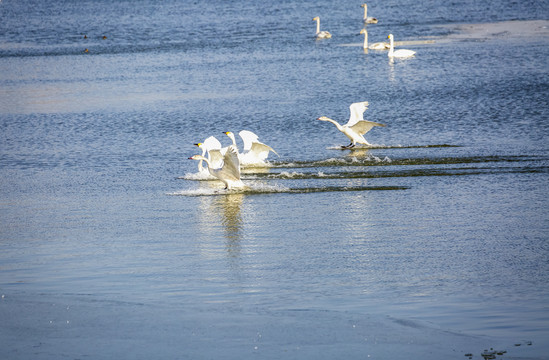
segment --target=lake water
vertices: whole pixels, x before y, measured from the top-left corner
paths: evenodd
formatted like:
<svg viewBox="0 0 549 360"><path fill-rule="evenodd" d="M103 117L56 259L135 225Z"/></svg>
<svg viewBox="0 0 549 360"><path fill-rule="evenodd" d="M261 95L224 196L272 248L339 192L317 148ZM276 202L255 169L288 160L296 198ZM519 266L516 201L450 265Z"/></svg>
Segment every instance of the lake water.
<svg viewBox="0 0 549 360"><path fill-rule="evenodd" d="M415 58L389 61L386 52L362 49L362 9L359 2L161 1L45 1L3 0L0 5L0 304L2 356L6 358L249 358L408 358L409 353L394 353L396 347L427 359L442 352L429 338L446 346L449 332L474 345L453 348L457 359L469 350L479 356L483 337L539 348L549 336L549 144L549 22L543 21L549 2L475 1L390 1L369 3L368 12L380 22L367 28L370 42L385 41L391 32L397 41L425 41L404 46L417 52ZM269 167L242 170L248 190L227 192L218 181L196 181L197 163L187 158L199 152L193 144L214 134L225 146L231 142L222 132L251 130L280 154L269 156ZM340 150L349 140L331 124L315 120L324 114L344 124L352 102L370 101L364 118L388 125L365 134L374 147ZM314 16L321 16L321 27L334 35L330 40L315 41ZM358 336L347 327L369 329ZM482 24L481 30L462 24Z"/></svg>

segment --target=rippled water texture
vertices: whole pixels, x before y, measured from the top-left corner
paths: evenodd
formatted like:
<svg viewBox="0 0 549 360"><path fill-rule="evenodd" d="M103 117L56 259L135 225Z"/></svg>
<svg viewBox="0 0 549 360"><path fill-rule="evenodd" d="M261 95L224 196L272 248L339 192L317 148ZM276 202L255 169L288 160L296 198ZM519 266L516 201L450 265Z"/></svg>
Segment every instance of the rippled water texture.
<svg viewBox="0 0 549 360"><path fill-rule="evenodd" d="M471 350L478 358L486 336L509 345L523 357L542 347L549 334L548 151L549 87L547 2L392 1L368 3L368 12L380 22L367 27L370 42L386 41L388 33L417 55L412 59L390 60L385 51L363 50L361 3L225 1L0 1L0 296L0 317L6 325L0 328L0 354L7 358L76 358L96 354L100 358L216 357L311 358L405 358L408 354L439 359L450 345L459 358ZM189 157L201 151L193 145L213 135L226 147L231 141L222 132L251 130L280 155L270 154L266 166L242 168L243 190L224 190L222 182L206 179ZM341 149L349 140L330 123L315 120L322 115L346 123L351 102L369 101L364 118L388 125L374 128L364 136L373 146ZM321 16L321 28L332 32L333 38L316 42L314 16Z"/></svg>

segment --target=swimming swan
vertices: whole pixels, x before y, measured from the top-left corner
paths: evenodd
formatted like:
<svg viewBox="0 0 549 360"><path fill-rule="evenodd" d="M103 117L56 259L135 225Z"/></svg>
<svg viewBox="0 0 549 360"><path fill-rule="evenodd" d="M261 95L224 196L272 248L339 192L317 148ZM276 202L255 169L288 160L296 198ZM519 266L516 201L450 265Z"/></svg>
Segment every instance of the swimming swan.
<svg viewBox="0 0 549 360"><path fill-rule="evenodd" d="M352 141L348 146L342 146L342 148L353 148L357 143L367 145L372 145L364 139L363 135L373 128L375 126L385 127L386 125L380 123L369 121L363 119L363 113L368 107L369 103L367 101L363 102L358 102L350 105L350 118L347 124L341 125L336 121L325 116L319 117L317 120L330 122L334 124L337 128L340 131L344 134Z"/></svg>
<svg viewBox="0 0 549 360"><path fill-rule="evenodd" d="M208 170L210 174L222 181L225 185L225 189L238 188L244 187L244 185L240 178L240 166L237 149L233 146L229 146L223 158L223 165L219 168L214 168L212 163L205 157L201 155L194 155L188 159L205 161L208 166Z"/></svg>
<svg viewBox="0 0 549 360"><path fill-rule="evenodd" d="M364 11L363 20L365 24L374 24L378 23L378 22L377 18L367 16L367 3L366 5L365 3L360 6L364 8Z"/></svg>
<svg viewBox="0 0 549 360"><path fill-rule="evenodd" d="M405 58L415 56L416 52L411 50L401 49L394 51L394 38L392 34L389 34L388 37L390 41L390 48L388 54L389 57Z"/></svg>
<svg viewBox="0 0 549 360"><path fill-rule="evenodd" d="M364 40L363 47L364 49L381 50L386 50L390 48L390 44L383 42L374 43L369 45L368 42L368 34L366 29L362 29L359 34L364 34Z"/></svg>
<svg viewBox="0 0 549 360"><path fill-rule="evenodd" d="M265 161L271 151L278 156L278 155L274 149L258 140L258 136L254 133L250 131L246 130L239 131L239 135L243 141L244 145L243 152L239 154L239 160L242 166L251 165L265 165ZM232 145L237 148L236 141L234 133L229 131L225 133L232 141Z"/></svg>
<svg viewBox="0 0 549 360"><path fill-rule="evenodd" d="M317 22L316 27L316 38L319 39L328 39L332 37L332 35L327 31L320 31L320 18L318 17L316 17L312 20Z"/></svg>

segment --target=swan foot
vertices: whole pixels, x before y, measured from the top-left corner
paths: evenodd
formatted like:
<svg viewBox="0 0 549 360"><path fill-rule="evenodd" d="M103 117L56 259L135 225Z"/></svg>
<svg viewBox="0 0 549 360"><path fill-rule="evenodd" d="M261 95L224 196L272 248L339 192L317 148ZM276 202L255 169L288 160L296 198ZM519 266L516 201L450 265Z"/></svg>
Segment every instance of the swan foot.
<svg viewBox="0 0 549 360"><path fill-rule="evenodd" d="M355 144L351 143L349 145L345 146L341 146L342 149L351 149L355 147Z"/></svg>

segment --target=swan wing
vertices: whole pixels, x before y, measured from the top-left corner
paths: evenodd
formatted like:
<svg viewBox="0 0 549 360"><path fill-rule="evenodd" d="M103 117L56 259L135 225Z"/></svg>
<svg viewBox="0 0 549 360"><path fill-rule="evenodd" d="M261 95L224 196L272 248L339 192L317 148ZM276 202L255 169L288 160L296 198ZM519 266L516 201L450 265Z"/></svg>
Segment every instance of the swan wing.
<svg viewBox="0 0 549 360"><path fill-rule="evenodd" d="M274 152L278 156L275 150L269 146L260 142L254 142L249 152L245 154L246 161L250 163L256 162L263 162L267 158L270 151Z"/></svg>
<svg viewBox="0 0 549 360"><path fill-rule="evenodd" d="M218 139L213 136L211 136L204 140L203 145L206 149L207 150L217 149L221 149L222 146Z"/></svg>
<svg viewBox="0 0 549 360"><path fill-rule="evenodd" d="M363 115L369 104L367 101L363 101L365 102L359 102L351 104L349 108L350 108L350 117L348 123L345 125L350 126L356 125L355 124L359 121L364 120Z"/></svg>
<svg viewBox="0 0 549 360"><path fill-rule="evenodd" d="M396 51L394 56L403 57L410 57L415 55L416 53L415 51L404 49L400 49Z"/></svg>
<svg viewBox="0 0 549 360"><path fill-rule="evenodd" d="M321 31L316 35L318 39L328 39L332 37L331 33L327 31Z"/></svg>
<svg viewBox="0 0 549 360"><path fill-rule="evenodd" d="M222 167L224 162L224 157L220 149L211 149L213 150L209 150L210 163L211 163L213 169L218 169Z"/></svg>
<svg viewBox="0 0 549 360"><path fill-rule="evenodd" d="M237 149L233 146L230 146L225 154L223 158L223 166L220 171L220 172L225 179L234 180L240 180L240 166Z"/></svg>
<svg viewBox="0 0 549 360"><path fill-rule="evenodd" d="M390 44L384 42L380 42L376 43L370 44L368 48L374 50L386 50L390 49Z"/></svg>
<svg viewBox="0 0 549 360"><path fill-rule="evenodd" d="M363 135L369 131L374 127L377 126L384 127L387 125L379 123L370 121L362 120L350 127L353 131L360 135Z"/></svg>
<svg viewBox="0 0 549 360"><path fill-rule="evenodd" d="M243 151L249 151L252 147L252 143L258 141L258 136L254 133L250 131L246 130L243 130L239 132L239 136L242 138L244 145Z"/></svg>

